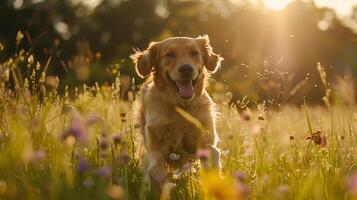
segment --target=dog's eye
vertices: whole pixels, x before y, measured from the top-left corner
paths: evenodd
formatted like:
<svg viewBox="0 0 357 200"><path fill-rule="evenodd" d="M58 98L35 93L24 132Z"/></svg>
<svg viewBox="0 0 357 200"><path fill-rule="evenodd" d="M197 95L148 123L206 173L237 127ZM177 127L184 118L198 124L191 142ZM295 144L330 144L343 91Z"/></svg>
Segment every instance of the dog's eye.
<svg viewBox="0 0 357 200"><path fill-rule="evenodd" d="M200 53L196 50L192 50L191 53L192 56L196 56Z"/></svg>
<svg viewBox="0 0 357 200"><path fill-rule="evenodd" d="M174 58L176 56L175 53L171 52L168 52L168 53L164 55L169 58Z"/></svg>

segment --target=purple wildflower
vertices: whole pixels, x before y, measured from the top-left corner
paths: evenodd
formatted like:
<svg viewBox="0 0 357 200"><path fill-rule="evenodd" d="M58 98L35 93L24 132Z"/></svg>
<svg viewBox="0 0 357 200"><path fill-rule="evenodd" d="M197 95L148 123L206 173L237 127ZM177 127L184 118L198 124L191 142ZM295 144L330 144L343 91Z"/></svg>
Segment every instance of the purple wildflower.
<svg viewBox="0 0 357 200"><path fill-rule="evenodd" d="M86 159L82 158L80 158L79 161L77 169L80 174L82 174L87 171L90 167L89 163Z"/></svg>
<svg viewBox="0 0 357 200"><path fill-rule="evenodd" d="M281 194L285 194L289 192L290 191L290 187L287 185L282 185L278 187L276 191Z"/></svg>
<svg viewBox="0 0 357 200"><path fill-rule="evenodd" d="M123 164L127 164L129 162L130 158L130 157L127 152L121 152L118 158L117 157L118 164L123 165Z"/></svg>
<svg viewBox="0 0 357 200"><path fill-rule="evenodd" d="M234 176L238 181L243 182L246 180L246 175L241 171L235 171L234 174Z"/></svg>
<svg viewBox="0 0 357 200"><path fill-rule="evenodd" d="M90 114L87 118L86 120L86 124L89 126L90 126L100 121L101 119L98 115L94 114Z"/></svg>
<svg viewBox="0 0 357 200"><path fill-rule="evenodd" d="M73 136L80 144L85 145L89 143L90 141L89 132L87 124L83 122L83 120L80 116L76 115L78 116L74 116L72 120L68 129L63 132L62 137L61 135L62 140L66 140L69 136Z"/></svg>
<svg viewBox="0 0 357 200"><path fill-rule="evenodd" d="M115 133L115 135L114 133L112 137L114 144L118 145L116 144L119 144L121 142L122 138L120 133Z"/></svg>
<svg viewBox="0 0 357 200"><path fill-rule="evenodd" d="M93 180L91 179L87 179L83 181L83 186L85 186L87 188L91 188L93 185Z"/></svg>
<svg viewBox="0 0 357 200"><path fill-rule="evenodd" d="M111 176L112 172L112 168L109 166L104 166L100 168L97 170L97 175L101 176L105 178L109 178Z"/></svg>
<svg viewBox="0 0 357 200"><path fill-rule="evenodd" d="M357 198L357 171L353 172L353 173L346 177L346 184L348 191L351 195L352 196Z"/></svg>
<svg viewBox="0 0 357 200"><path fill-rule="evenodd" d="M99 145L100 149L105 151L106 150L109 148L109 143L106 137L102 137L99 141Z"/></svg>
<svg viewBox="0 0 357 200"><path fill-rule="evenodd" d="M35 163L38 162L43 162L47 157L47 155L45 151L38 151L34 152L31 158L31 161Z"/></svg>

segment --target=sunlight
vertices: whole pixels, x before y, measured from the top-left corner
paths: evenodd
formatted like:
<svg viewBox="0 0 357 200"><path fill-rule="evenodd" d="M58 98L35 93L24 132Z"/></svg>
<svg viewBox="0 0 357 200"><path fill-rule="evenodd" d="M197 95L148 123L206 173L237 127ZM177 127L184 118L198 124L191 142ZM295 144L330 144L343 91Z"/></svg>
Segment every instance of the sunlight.
<svg viewBox="0 0 357 200"><path fill-rule="evenodd" d="M292 0L265 0L264 3L268 9L269 8L275 10L280 10L286 7Z"/></svg>

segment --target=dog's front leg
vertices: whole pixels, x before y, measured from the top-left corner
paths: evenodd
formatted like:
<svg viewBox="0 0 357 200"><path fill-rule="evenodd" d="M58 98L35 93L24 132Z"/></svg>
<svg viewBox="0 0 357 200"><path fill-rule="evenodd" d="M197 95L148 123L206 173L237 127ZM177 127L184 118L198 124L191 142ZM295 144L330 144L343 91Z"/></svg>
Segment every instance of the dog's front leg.
<svg viewBox="0 0 357 200"><path fill-rule="evenodd" d="M160 198L162 191L162 189L165 183L166 179L166 173L164 159L162 153L155 151L150 153L149 168L148 173L150 178L151 198L155 200Z"/></svg>
<svg viewBox="0 0 357 200"><path fill-rule="evenodd" d="M210 154L210 159L205 158L207 159L201 159L201 165L205 168L212 168L217 169L220 173L221 168L220 155L220 151L218 147L217 149L217 144L219 140L218 136L215 129L214 121L210 120L206 120L205 124L208 130L206 137L203 140L203 148L208 150ZM211 162L207 164L208 160Z"/></svg>

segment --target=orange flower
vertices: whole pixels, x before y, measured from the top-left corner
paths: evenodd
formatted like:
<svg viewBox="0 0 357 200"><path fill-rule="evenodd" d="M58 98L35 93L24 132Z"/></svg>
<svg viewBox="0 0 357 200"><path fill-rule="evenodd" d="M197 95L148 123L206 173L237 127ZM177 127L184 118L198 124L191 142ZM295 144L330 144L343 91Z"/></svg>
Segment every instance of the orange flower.
<svg viewBox="0 0 357 200"><path fill-rule="evenodd" d="M326 141L326 136L320 131L318 131L312 134L312 135L305 138L307 140L312 140L315 144L323 147L326 146L327 142Z"/></svg>

